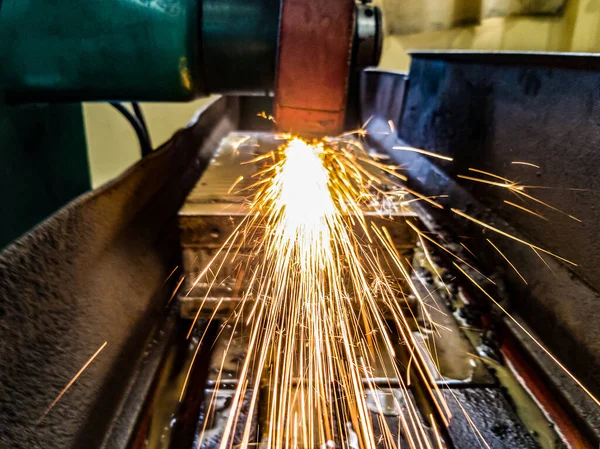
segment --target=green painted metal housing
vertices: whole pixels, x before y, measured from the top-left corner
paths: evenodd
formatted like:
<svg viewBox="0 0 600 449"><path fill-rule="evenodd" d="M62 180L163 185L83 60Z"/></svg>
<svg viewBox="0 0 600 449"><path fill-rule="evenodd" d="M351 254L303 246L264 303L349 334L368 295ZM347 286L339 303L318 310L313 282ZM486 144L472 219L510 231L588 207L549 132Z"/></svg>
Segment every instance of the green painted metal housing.
<svg viewBox="0 0 600 449"><path fill-rule="evenodd" d="M207 89L212 92L265 95L274 91L279 26L280 0L203 0L202 5L202 26L203 64Z"/></svg>
<svg viewBox="0 0 600 449"><path fill-rule="evenodd" d="M91 188L82 113L79 101L185 101L211 93L264 94L273 90L275 74L280 0L0 0L0 218L0 249L72 199Z"/></svg>
<svg viewBox="0 0 600 449"><path fill-rule="evenodd" d="M0 102L0 249L74 198L90 189L90 179L81 105L77 104L9 106Z"/></svg>
<svg viewBox="0 0 600 449"><path fill-rule="evenodd" d="M2 0L0 10L0 81L10 102L121 100L156 101L186 101L208 93L227 92L263 93L272 89L275 71L279 10L279 0Z"/></svg>
<svg viewBox="0 0 600 449"><path fill-rule="evenodd" d="M204 89L198 75L198 12L196 0L4 0L0 13L0 41L2 45L2 82L10 101L51 101L123 99L140 100L148 99L180 101L191 99Z"/></svg>

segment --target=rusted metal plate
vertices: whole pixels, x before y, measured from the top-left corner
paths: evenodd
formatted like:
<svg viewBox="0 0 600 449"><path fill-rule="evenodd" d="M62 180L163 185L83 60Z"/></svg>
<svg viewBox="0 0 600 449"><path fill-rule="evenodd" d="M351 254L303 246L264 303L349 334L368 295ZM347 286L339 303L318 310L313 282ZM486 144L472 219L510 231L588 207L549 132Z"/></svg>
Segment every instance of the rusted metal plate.
<svg viewBox="0 0 600 449"><path fill-rule="evenodd" d="M346 105L351 52L355 25L355 3L351 0L283 0L281 18L278 66L275 100L275 115L277 126L284 131L322 135L338 135L343 129Z"/></svg>

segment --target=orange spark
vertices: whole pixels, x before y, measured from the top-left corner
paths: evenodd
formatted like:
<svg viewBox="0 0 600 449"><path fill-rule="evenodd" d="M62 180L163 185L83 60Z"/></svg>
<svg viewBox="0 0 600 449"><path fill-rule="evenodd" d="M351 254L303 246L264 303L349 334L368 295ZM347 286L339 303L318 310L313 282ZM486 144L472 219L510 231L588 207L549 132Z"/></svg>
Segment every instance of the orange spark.
<svg viewBox="0 0 600 449"><path fill-rule="evenodd" d="M514 203L507 200L504 200L504 204L505 203L511 206L519 209L530 214L547 221L547 218L540 214L529 209Z"/></svg>
<svg viewBox="0 0 600 449"><path fill-rule="evenodd" d="M448 156L441 155L433 152L408 146L394 146L393 149L395 150L413 152L440 159L448 161L453 161L453 158Z"/></svg>
<svg viewBox="0 0 600 449"><path fill-rule="evenodd" d="M61 399L64 395L99 354L103 350L107 344L105 341L99 348L82 367L75 375L67 384L41 416L37 421L38 425L47 415Z"/></svg>
<svg viewBox="0 0 600 449"><path fill-rule="evenodd" d="M451 211L462 217L467 219L485 228L493 231L508 238L516 241L522 244L530 247L552 256L569 264L573 266L577 266L579 265L569 260L555 254L547 250L518 238L508 233L498 229L488 224L476 219L457 209L451 208Z"/></svg>
<svg viewBox="0 0 600 449"><path fill-rule="evenodd" d="M514 161L510 163L514 165L520 165L529 166L538 169L540 169L540 166L537 165L532 163L519 161Z"/></svg>

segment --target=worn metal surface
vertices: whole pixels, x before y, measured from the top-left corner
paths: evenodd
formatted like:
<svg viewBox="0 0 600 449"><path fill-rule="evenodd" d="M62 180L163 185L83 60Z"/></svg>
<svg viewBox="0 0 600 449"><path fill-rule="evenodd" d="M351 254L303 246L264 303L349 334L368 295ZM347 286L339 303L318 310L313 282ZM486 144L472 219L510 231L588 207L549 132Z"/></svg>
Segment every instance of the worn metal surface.
<svg viewBox="0 0 600 449"><path fill-rule="evenodd" d="M355 24L355 3L351 0L324 1L320 0L283 0L282 5L275 98L275 116L279 129L288 132L324 135L335 135L340 133L344 126L351 55Z"/></svg>
<svg viewBox="0 0 600 449"><path fill-rule="evenodd" d="M149 381L136 381L136 374L147 375L155 369L158 357L149 364L154 328L165 319L165 302L170 292L164 281L178 262L176 222L176 212L203 169L221 136L236 126L237 101L219 99L200 114L194 126L179 133L161 149L103 188L79 198L0 253L0 341L0 395L0 446L14 448L123 448L138 417ZM104 341L109 342L106 347L51 412L38 424L38 420L60 391Z"/></svg>
<svg viewBox="0 0 600 449"><path fill-rule="evenodd" d="M465 388L448 390L444 392L449 407L453 415L451 422L448 429L453 446L459 449L476 448L482 446L481 437L490 449L507 449L511 448L528 449L534 449L538 447L517 417L500 389L494 388Z"/></svg>

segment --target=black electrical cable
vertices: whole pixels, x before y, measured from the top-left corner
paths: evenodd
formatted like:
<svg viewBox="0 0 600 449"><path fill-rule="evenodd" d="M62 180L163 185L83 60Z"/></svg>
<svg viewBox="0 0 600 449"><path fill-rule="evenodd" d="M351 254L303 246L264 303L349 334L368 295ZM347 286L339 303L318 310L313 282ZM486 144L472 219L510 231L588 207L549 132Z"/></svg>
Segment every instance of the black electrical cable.
<svg viewBox="0 0 600 449"><path fill-rule="evenodd" d="M140 122L138 118L133 114L124 106L120 103L116 102L110 102L111 106L118 110L129 122L134 129L138 138L141 150L142 157L146 156L152 152L152 147L143 126Z"/></svg>
<svg viewBox="0 0 600 449"><path fill-rule="evenodd" d="M146 121L140 105L136 102L132 102L131 104L136 117L137 117L145 132L147 141L151 148L152 148L152 144L151 139Z"/></svg>

